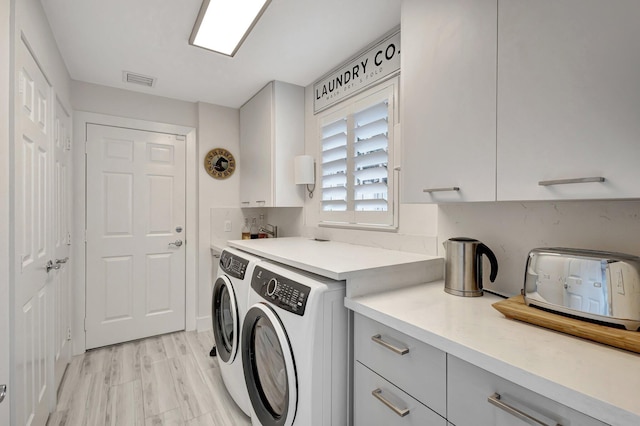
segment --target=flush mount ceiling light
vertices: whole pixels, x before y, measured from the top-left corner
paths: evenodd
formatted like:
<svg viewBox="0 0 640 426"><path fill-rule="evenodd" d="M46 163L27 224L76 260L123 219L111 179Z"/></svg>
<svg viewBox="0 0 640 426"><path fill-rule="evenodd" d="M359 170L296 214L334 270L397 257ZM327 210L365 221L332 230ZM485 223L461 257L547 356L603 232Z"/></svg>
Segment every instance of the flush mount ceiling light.
<svg viewBox="0 0 640 426"><path fill-rule="evenodd" d="M193 30L189 40L190 44L230 56L234 56L238 49L269 4L272 0L204 0L200 10Z"/></svg>

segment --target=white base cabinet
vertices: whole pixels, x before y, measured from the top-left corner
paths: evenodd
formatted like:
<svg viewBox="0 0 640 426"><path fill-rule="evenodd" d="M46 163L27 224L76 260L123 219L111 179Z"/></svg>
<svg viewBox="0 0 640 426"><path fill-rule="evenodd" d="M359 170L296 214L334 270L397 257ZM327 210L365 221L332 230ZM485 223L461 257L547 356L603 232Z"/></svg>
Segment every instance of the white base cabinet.
<svg viewBox="0 0 640 426"><path fill-rule="evenodd" d="M354 411L354 426L392 426L396 425L409 426L446 426L446 420L405 392L359 362L355 362Z"/></svg>
<svg viewBox="0 0 640 426"><path fill-rule="evenodd" d="M354 342L355 372L354 397L354 420L356 425L380 424L385 425L445 425L446 407L446 353L421 342L387 326L359 315L354 315ZM366 412L373 407L390 414L382 418L389 419L390 423L367 423L371 418L371 413ZM399 409L409 409L413 415L402 417L392 407ZM422 423L417 423L407 417L421 419ZM373 392L379 389L379 393Z"/></svg>
<svg viewBox="0 0 640 426"><path fill-rule="evenodd" d="M272 81L240 108L240 157L238 161L238 167L240 175L240 207L302 207L304 203L304 189L302 185L296 185L294 178L294 157L304 153L304 88L283 82Z"/></svg>
<svg viewBox="0 0 640 426"><path fill-rule="evenodd" d="M479 425L510 426L539 424L571 426L604 426L604 423L499 377L448 354L447 379L447 420L458 426L475 426ZM494 403L488 402L491 397ZM539 423L532 422L535 418ZM493 404L498 403L502 408Z"/></svg>
<svg viewBox="0 0 640 426"><path fill-rule="evenodd" d="M471 364L376 321L359 314L354 314L354 378L353 410L355 426L383 425L388 426L400 425L477 426L515 426L529 424L541 424L571 426L604 426L602 422Z"/></svg>

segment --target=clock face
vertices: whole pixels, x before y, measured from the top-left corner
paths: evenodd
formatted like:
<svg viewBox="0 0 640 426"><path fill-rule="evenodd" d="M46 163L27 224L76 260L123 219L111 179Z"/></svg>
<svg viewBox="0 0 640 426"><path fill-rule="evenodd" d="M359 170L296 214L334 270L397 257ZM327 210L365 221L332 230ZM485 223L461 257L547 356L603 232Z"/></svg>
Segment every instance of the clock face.
<svg viewBox="0 0 640 426"><path fill-rule="evenodd" d="M232 154L228 150L221 148L216 148L209 151L205 157L204 164L205 169L209 175L216 179L225 179L231 176L235 170L236 162Z"/></svg>

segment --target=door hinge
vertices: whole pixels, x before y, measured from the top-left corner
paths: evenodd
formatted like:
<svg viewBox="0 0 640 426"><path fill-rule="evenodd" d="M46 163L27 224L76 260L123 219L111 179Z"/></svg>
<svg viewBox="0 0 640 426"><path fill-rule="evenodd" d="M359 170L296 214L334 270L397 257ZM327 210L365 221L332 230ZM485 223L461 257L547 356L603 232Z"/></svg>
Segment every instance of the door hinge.
<svg viewBox="0 0 640 426"><path fill-rule="evenodd" d="M87 240L87 231L85 228L84 233L84 241L86 244Z"/></svg>
<svg viewBox="0 0 640 426"><path fill-rule="evenodd" d="M19 94L24 94L25 90L25 79L23 75L21 74L19 75L19 79L18 90Z"/></svg>
<svg viewBox="0 0 640 426"><path fill-rule="evenodd" d="M67 341L71 341L72 339L71 330L72 329L68 328L67 333Z"/></svg>
<svg viewBox="0 0 640 426"><path fill-rule="evenodd" d="M87 331L86 320L86 316L84 319L84 330L85 332Z"/></svg>
<svg viewBox="0 0 640 426"><path fill-rule="evenodd" d="M66 245L69 246L72 244L71 234L69 231L66 236Z"/></svg>
<svg viewBox="0 0 640 426"><path fill-rule="evenodd" d="M70 151L71 149L72 142L70 137L68 137L66 141L65 148L66 151Z"/></svg>

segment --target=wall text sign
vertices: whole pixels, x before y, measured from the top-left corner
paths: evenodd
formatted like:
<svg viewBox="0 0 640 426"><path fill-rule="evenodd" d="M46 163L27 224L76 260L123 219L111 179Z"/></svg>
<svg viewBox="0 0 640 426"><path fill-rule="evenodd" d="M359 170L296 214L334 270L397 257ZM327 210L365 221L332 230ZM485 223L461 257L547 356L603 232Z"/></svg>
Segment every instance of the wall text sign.
<svg viewBox="0 0 640 426"><path fill-rule="evenodd" d="M343 100L360 92L367 87L397 72L400 68L400 30L387 36L378 43L353 59L349 61L315 83L313 87L314 103L314 113L321 111Z"/></svg>

